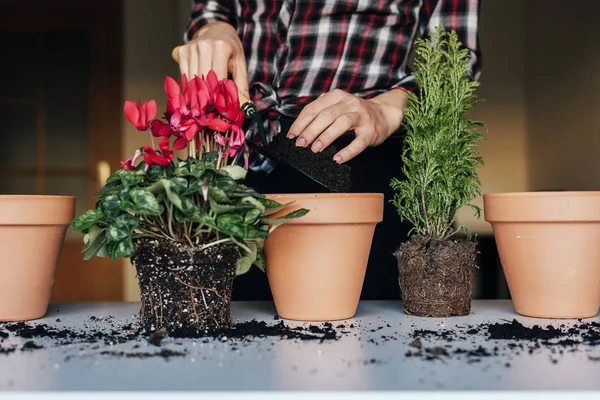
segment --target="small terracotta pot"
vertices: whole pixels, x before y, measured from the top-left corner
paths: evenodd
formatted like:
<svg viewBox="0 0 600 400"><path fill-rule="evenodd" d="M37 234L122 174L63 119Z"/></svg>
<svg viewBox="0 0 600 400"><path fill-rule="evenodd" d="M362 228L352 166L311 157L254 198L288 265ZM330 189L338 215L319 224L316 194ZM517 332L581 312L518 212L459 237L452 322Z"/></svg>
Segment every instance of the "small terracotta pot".
<svg viewBox="0 0 600 400"><path fill-rule="evenodd" d="M308 321L327 321L348 319L355 315L363 284L375 227L383 219L383 194L331 194L303 194L267 195L267 197L282 203L295 202L275 217L300 208L311 210L305 216L288 221L270 234L265 244L266 267L269 282L278 314L284 319Z"/></svg>
<svg viewBox="0 0 600 400"><path fill-rule="evenodd" d="M484 195L485 218L492 226L500 258L515 308L518 313L526 316L546 318L585 318L595 316L600 307L600 192L533 192L529 193L505 193Z"/></svg>
<svg viewBox="0 0 600 400"><path fill-rule="evenodd" d="M0 321L20 321L40 318L45 315L51 294L56 269L67 229L74 217L75 207L75 197L68 196L0 195Z"/></svg>

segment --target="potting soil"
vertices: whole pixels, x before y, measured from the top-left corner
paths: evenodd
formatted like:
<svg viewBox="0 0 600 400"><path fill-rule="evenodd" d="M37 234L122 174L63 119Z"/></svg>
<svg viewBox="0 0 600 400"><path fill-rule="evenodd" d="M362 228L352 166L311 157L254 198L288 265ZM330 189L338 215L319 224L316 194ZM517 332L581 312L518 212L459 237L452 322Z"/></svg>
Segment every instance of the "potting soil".
<svg viewBox="0 0 600 400"><path fill-rule="evenodd" d="M275 157L304 172L310 176L320 181L321 183L335 191L345 193L350 191L352 185L351 178L351 167L346 164L338 164L332 159L338 151L334 145L330 145L322 151L315 153L309 147L296 147L295 140L288 139L283 135L275 135L272 141L267 147L268 151Z"/></svg>
<svg viewBox="0 0 600 400"><path fill-rule="evenodd" d="M461 239L441 241L423 236L417 235L412 235L409 240L401 244L395 255L398 261L399 269L399 282L406 313L419 316L442 317L469 315L472 296L472 286L474 271L476 267L476 242Z"/></svg>
<svg viewBox="0 0 600 400"><path fill-rule="evenodd" d="M240 255L238 249L231 245L216 245L199 252L190 251L187 247L178 243L155 240L143 240L138 243L132 260L136 268L141 291L142 308L140 313L143 327L149 331L156 331L164 328L171 333L225 328L230 326L230 306L233 281L235 274L235 264Z"/></svg>

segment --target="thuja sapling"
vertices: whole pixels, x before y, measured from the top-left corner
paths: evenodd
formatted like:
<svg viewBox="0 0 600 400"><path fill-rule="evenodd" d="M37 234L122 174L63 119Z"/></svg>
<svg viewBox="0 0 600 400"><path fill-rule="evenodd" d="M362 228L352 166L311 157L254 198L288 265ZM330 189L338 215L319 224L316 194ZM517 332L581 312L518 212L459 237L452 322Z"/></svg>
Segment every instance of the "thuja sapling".
<svg viewBox="0 0 600 400"><path fill-rule="evenodd" d="M401 245L396 253L399 265L399 280L406 313L427 316L465 315L469 313L472 294L472 277L475 266L476 244L466 226L454 227L457 213L463 207L471 207L479 219L481 209L470 202L480 195L480 181L476 172L483 162L476 149L477 143L486 137L479 131L484 127L483 123L469 119L467 113L480 101L475 93L479 83L470 76L470 50L462 46L455 32L440 27L428 38L419 39L416 43L415 78L419 93L408 93L404 124L406 128L405 148L402 154L404 179L393 179L391 185L396 193L393 202L402 220L410 222L413 226L411 239ZM464 233L464 237L458 237L457 233Z"/></svg>
<svg viewBox="0 0 600 400"><path fill-rule="evenodd" d="M165 328L172 334L186 334L230 326L229 306L234 277L247 272L253 264L264 270L263 244L270 232L287 220L303 216L308 210L301 209L275 219L269 216L289 206L269 199L242 183L247 173L247 149L241 125L244 117L240 108L237 88L233 81L226 79L219 81L212 70L205 78L182 79L181 84L167 76L164 87L168 97L164 121L156 118L156 104L154 100L144 103L127 101L123 109L129 121L141 132L150 129L152 144L136 150L130 159L122 161L122 168L111 175L97 194L98 200L95 208L87 211L73 221L73 230L85 233L84 259L88 260L95 256L132 259L138 275L142 298L141 318L143 327L150 331ZM184 150L186 158L176 160L174 150Z"/></svg>

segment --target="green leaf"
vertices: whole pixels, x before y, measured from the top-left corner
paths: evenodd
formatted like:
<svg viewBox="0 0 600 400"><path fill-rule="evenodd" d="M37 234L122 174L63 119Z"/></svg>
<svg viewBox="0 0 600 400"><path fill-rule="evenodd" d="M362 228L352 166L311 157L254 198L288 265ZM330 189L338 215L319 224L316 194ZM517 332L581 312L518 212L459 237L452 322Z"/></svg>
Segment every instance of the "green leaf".
<svg viewBox="0 0 600 400"><path fill-rule="evenodd" d="M239 237L245 240L250 239L266 239L268 236L268 232L263 230L256 229L254 226L244 224L244 219L240 214L228 213L217 216L217 226L220 231L228 235Z"/></svg>
<svg viewBox="0 0 600 400"><path fill-rule="evenodd" d="M125 258L129 258L133 256L135 251L131 237L126 239L119 242L117 248L117 252L119 256Z"/></svg>
<svg viewBox="0 0 600 400"><path fill-rule="evenodd" d="M278 218L261 218L260 221L263 224L269 225L271 227L269 233L273 232L275 229L291 219L299 218L307 214L310 211L306 209L298 209L288 214Z"/></svg>
<svg viewBox="0 0 600 400"><path fill-rule="evenodd" d="M250 225L257 221L258 219L261 215L261 211L258 209L252 209L247 212L244 217L244 222L246 225Z"/></svg>
<svg viewBox="0 0 600 400"><path fill-rule="evenodd" d="M121 242L107 242L107 252L111 260L115 260L119 258L120 254L119 253L119 243Z"/></svg>
<svg viewBox="0 0 600 400"><path fill-rule="evenodd" d="M195 193L201 193L203 184L203 180L201 179L193 179L188 185L187 189L184 191L183 195L187 196L188 195Z"/></svg>
<svg viewBox="0 0 600 400"><path fill-rule="evenodd" d="M99 191L94 194L95 197L97 197L101 198L105 196L113 194L117 194L121 192L123 188L123 186L120 181L118 182L108 183L103 186Z"/></svg>
<svg viewBox="0 0 600 400"><path fill-rule="evenodd" d="M266 208L262 202L254 197L247 196L243 198L242 197L241 202L246 203L248 203L252 205L258 210L260 215L264 215Z"/></svg>
<svg viewBox="0 0 600 400"><path fill-rule="evenodd" d="M223 190L212 186L210 186L209 189L209 196L217 202L220 203L231 203L231 200Z"/></svg>
<svg viewBox="0 0 600 400"><path fill-rule="evenodd" d="M204 161L208 165L214 168L216 167L219 157L219 153L217 152L207 152L202 155L202 161Z"/></svg>
<svg viewBox="0 0 600 400"><path fill-rule="evenodd" d="M194 159L194 161L190 166L190 173L193 177L198 178L202 178L206 171L212 171L214 170L214 166L210 163L209 163L204 160L202 160Z"/></svg>
<svg viewBox="0 0 600 400"><path fill-rule="evenodd" d="M83 249L84 256L84 260L89 260L95 256L102 257L107 257L106 248L106 242L107 242L105 230L102 229L97 226L93 226L89 229L89 233L84 236L84 241L85 245Z"/></svg>
<svg viewBox="0 0 600 400"><path fill-rule="evenodd" d="M253 264L252 259L248 256L242 256L237 260L236 265L235 275L238 276L242 275L248 272L249 270Z"/></svg>
<svg viewBox="0 0 600 400"><path fill-rule="evenodd" d="M143 171L134 171L122 169L119 169L112 174L107 180L107 183L113 183L120 182L124 187L130 186L134 186L142 182L145 174Z"/></svg>
<svg viewBox="0 0 600 400"><path fill-rule="evenodd" d="M254 209L255 207L249 204L241 204L237 205L229 204L220 204L214 200L212 196L209 196L209 203L211 211L218 215L222 214L229 213L236 211L242 211Z"/></svg>
<svg viewBox="0 0 600 400"><path fill-rule="evenodd" d="M271 215L276 213L290 206L293 202L294 201L283 204L281 204L275 201L270 199L264 198L265 199L260 199L261 203L266 207L264 214L265 215Z"/></svg>
<svg viewBox="0 0 600 400"><path fill-rule="evenodd" d="M261 218L261 222L262 222L269 225L279 225L283 223L287 220L299 218L305 215L310 211L306 209L299 209L277 218Z"/></svg>
<svg viewBox="0 0 600 400"><path fill-rule="evenodd" d="M138 227L140 223L138 219L128 214L122 214L110 223L107 229L107 243L118 242L131 237L134 229Z"/></svg>
<svg viewBox="0 0 600 400"><path fill-rule="evenodd" d="M110 221L122 213L119 207L120 196L114 195L110 195L100 200L100 208L102 212L106 219Z"/></svg>
<svg viewBox="0 0 600 400"><path fill-rule="evenodd" d="M155 182L164 177L165 173L164 168L158 165L154 165L150 167L146 173L148 180Z"/></svg>
<svg viewBox="0 0 600 400"><path fill-rule="evenodd" d="M244 168L240 166L234 165L227 165L220 168L220 171L226 172L233 180L237 181L245 179L245 178L247 174L247 170Z"/></svg>
<svg viewBox="0 0 600 400"><path fill-rule="evenodd" d="M150 190L141 188L135 188L130 191L129 197L135 206L136 213L142 215L160 215L164 210L163 206L159 203L156 197Z"/></svg>
<svg viewBox="0 0 600 400"><path fill-rule="evenodd" d="M130 195L131 189L131 187L125 187L119 192L119 196L121 200L128 200Z"/></svg>
<svg viewBox="0 0 600 400"><path fill-rule="evenodd" d="M176 219L180 222L193 222L197 223L201 226L207 226L216 229L217 227L216 222L213 217L207 214L202 214L201 210L197 206L194 211L189 214L185 214L178 210L175 214Z"/></svg>
<svg viewBox="0 0 600 400"><path fill-rule="evenodd" d="M266 272L266 258L262 249L261 248L258 252L256 260L254 261L254 265L264 272Z"/></svg>
<svg viewBox="0 0 600 400"><path fill-rule="evenodd" d="M72 230L75 232L82 232L87 233L90 227L96 224L102 215L101 211L95 210L88 210L73 220L72 225Z"/></svg>
<svg viewBox="0 0 600 400"><path fill-rule="evenodd" d="M151 186L149 189L153 194L157 196L162 193L166 194L168 200L177 208L181 210L182 208L182 203L180 198L172 189L173 181L169 179L165 179L163 178Z"/></svg>
<svg viewBox="0 0 600 400"><path fill-rule="evenodd" d="M177 194L181 196L185 191L186 190L188 185L188 181L184 178L180 177L175 177L168 179L171 183L170 188L170 190Z"/></svg>
<svg viewBox="0 0 600 400"><path fill-rule="evenodd" d="M247 242L246 244L250 252L246 251L244 255L236 262L236 276L242 275L248 272L251 267L256 260L259 252L259 247L256 242Z"/></svg>
<svg viewBox="0 0 600 400"><path fill-rule="evenodd" d="M193 214L196 209L199 209L189 197L181 197L182 207L181 206L181 211L184 215L188 215Z"/></svg>

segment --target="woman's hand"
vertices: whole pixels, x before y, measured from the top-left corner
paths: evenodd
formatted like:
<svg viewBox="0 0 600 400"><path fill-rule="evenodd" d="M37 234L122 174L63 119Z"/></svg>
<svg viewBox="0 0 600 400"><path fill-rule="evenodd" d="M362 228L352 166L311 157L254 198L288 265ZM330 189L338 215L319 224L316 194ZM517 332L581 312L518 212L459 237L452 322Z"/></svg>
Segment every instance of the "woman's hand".
<svg viewBox="0 0 600 400"><path fill-rule="evenodd" d="M246 61L243 46L235 30L230 24L223 22L214 22L208 24L195 33L193 40L179 48L179 58L180 72L190 78L194 76L206 76L210 70L214 70L219 80L226 78L230 72L240 92L248 97L248 82Z"/></svg>
<svg viewBox="0 0 600 400"><path fill-rule="evenodd" d="M350 160L370 146L376 146L382 143L399 128L403 120L406 103L406 93L401 90L394 90L380 95L372 99L366 100L338 89L336 89L322 96L305 107L289 130L287 137L291 139L296 138L296 145L300 147L311 146L312 152L320 152L328 146L339 137L350 130L354 130L356 137L348 146L342 149L333 158L338 163L343 163Z"/></svg>

